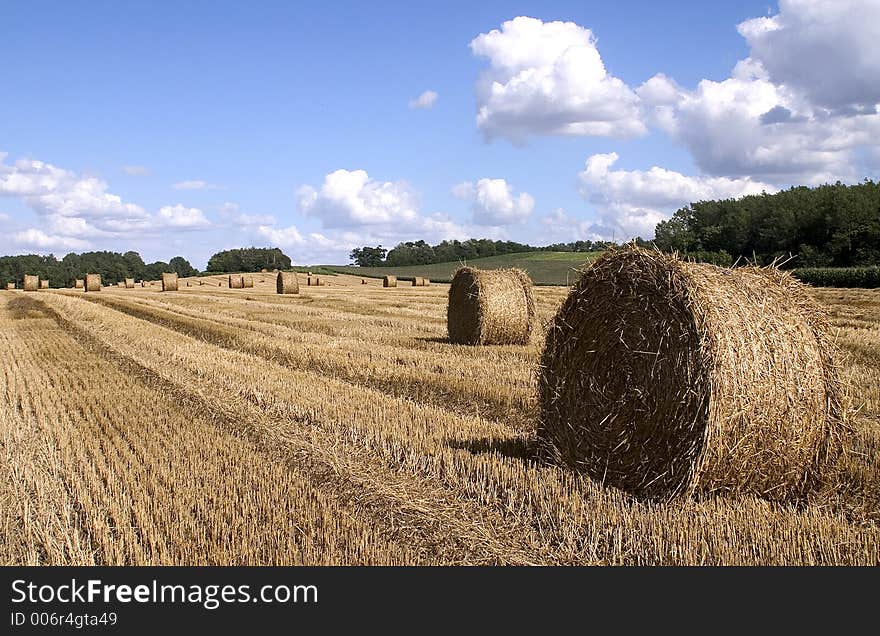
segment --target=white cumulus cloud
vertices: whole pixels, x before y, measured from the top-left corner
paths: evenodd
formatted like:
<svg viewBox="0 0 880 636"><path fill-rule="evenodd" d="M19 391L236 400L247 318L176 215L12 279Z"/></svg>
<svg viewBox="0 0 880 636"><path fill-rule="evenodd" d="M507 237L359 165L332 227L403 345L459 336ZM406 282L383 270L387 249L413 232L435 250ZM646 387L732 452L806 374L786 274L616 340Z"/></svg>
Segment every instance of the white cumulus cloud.
<svg viewBox="0 0 880 636"><path fill-rule="evenodd" d="M473 54L488 60L490 67L483 71L476 86L478 112L477 124L487 138L504 137L518 143L534 135L587 135L629 137L645 134L646 129L641 117L638 95L620 79L608 74L596 45L596 39L591 30L571 22L544 22L538 19L521 16L503 23L501 28L477 36L470 44Z"/></svg>
<svg viewBox="0 0 880 636"><path fill-rule="evenodd" d="M452 190L453 195L461 199L470 201L474 223L484 226L502 226L525 222L534 210L535 202L533 197L525 192L514 194L514 188L503 179L482 178L476 182L464 182L456 185Z"/></svg>
<svg viewBox="0 0 880 636"><path fill-rule="evenodd" d="M39 251L46 250L83 250L87 249L92 245L87 241L66 236L52 235L48 234L40 229L34 228L30 228L13 234L13 242L20 247L34 249Z"/></svg>
<svg viewBox="0 0 880 636"><path fill-rule="evenodd" d="M371 179L366 171L340 169L326 175L322 185L317 189L307 185L300 187L297 192L298 205L303 214L320 218L325 227L332 228L377 225L393 223L411 224L419 219L417 198L405 182L385 182Z"/></svg>
<svg viewBox="0 0 880 636"><path fill-rule="evenodd" d="M876 114L880 96L880 57L876 43L880 41L880 5L874 0L842 0L836 3L813 0L782 0L779 14L746 21L737 27L750 46L750 56L738 62L727 79L720 81L704 79L692 90L681 87L664 74L657 74L638 89L646 119L684 145L691 153L700 169L705 173L733 177L750 177L781 185L794 183L813 184L837 181L857 181L865 176L866 162L880 135L880 115Z"/></svg>
<svg viewBox="0 0 880 636"><path fill-rule="evenodd" d="M751 48L750 57L761 63L771 82L803 92L813 104L831 109L858 107L873 107L880 103L880 55L877 50L880 39L880 3L875 0L780 0L778 15L750 19L738 25L738 30Z"/></svg>
<svg viewBox="0 0 880 636"><path fill-rule="evenodd" d="M203 228L211 225L202 210L197 208L189 208L181 204L177 204L172 206L164 206L159 211L157 217L161 223L170 227L186 229L195 228Z"/></svg>
<svg viewBox="0 0 880 636"><path fill-rule="evenodd" d="M426 90L415 99L409 102L409 107L413 109L429 109L433 107L438 98L438 93L432 90Z"/></svg>
<svg viewBox="0 0 880 636"><path fill-rule="evenodd" d="M138 205L123 202L120 197L107 191L107 183L95 177L83 176L38 160L22 159L11 165L4 163L5 153L0 153L0 195L20 197L37 213L67 216L121 218L142 217L147 213Z"/></svg>
<svg viewBox="0 0 880 636"><path fill-rule="evenodd" d="M667 218L676 210L691 202L703 200L737 198L751 194L777 191L772 185L747 178L732 179L724 177L690 176L655 166L647 170L611 170L620 157L615 153L593 155L587 159L585 169L578 174L580 192L595 208L598 220L591 228L593 233L606 238L627 239L639 236L645 238L652 237L657 223Z"/></svg>

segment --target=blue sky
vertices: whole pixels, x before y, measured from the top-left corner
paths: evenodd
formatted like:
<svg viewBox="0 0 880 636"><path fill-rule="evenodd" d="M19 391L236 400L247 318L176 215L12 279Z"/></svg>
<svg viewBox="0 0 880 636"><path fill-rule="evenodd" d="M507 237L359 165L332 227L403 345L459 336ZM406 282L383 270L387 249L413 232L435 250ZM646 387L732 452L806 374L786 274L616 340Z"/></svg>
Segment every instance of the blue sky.
<svg viewBox="0 0 880 636"><path fill-rule="evenodd" d="M880 159L876 141L880 128L880 4L873 0L790 0L779 2L340 3L239 2L36 2L0 4L0 59L5 60L0 102L0 253L136 249L149 261L183 254L199 267L218 249L248 245L278 245L298 263L344 262L355 245L489 236L538 243L652 234L654 225L691 199L737 196L803 184L876 178Z"/></svg>

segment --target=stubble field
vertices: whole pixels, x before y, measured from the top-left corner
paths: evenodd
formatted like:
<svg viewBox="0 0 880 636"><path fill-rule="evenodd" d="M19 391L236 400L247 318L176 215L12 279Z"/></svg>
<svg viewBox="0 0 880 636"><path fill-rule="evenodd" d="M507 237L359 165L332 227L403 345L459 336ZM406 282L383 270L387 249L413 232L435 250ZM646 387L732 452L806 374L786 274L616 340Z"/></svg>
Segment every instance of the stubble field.
<svg viewBox="0 0 880 636"><path fill-rule="evenodd" d="M879 564L880 549L880 292L865 290L816 291L834 319L854 406L844 457L806 504L788 508L750 497L721 497L648 504L535 458L535 368L544 335L540 328L529 346L467 347L446 342L446 286L386 289L350 276L331 277L329 287L307 287L302 275L300 295L276 296L273 277L257 275L254 289L233 290L217 287L218 277L183 281L179 292L160 293L157 288L3 292L0 297L0 458L6 476L0 485L0 563L15 564ZM566 295L565 287L535 288L539 319L546 323Z"/></svg>

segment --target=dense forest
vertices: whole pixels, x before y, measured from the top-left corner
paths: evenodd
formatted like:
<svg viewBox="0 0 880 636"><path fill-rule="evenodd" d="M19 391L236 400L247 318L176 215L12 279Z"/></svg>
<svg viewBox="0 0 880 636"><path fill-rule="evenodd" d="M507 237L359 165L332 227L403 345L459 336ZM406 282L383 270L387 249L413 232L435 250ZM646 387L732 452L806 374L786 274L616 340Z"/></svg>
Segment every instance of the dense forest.
<svg viewBox="0 0 880 636"><path fill-rule="evenodd" d="M850 186L839 183L812 188L796 187L774 194L762 194L733 199L692 203L676 212L671 219L657 225L654 242L661 250L700 255L720 255L722 259L744 258L766 264L779 257L794 256L787 267L844 267L880 265L880 184L867 180L861 184Z"/></svg>
<svg viewBox="0 0 880 636"><path fill-rule="evenodd" d="M276 269L283 270L291 268L291 259L278 248L251 248L235 249L218 252L209 259L207 266L207 271L213 273L242 272L258 272L262 269Z"/></svg>
<svg viewBox="0 0 880 636"><path fill-rule="evenodd" d="M41 279L47 279L52 287L68 287L73 285L75 279L82 278L87 273L101 273L103 283L110 285L128 278L151 280L160 279L162 272L175 272L182 276L193 276L199 272L184 258L178 255L166 263L161 261L145 264L138 252L130 251L123 254L106 251L99 251L80 254L70 253L59 260L53 255L44 256L36 254L0 257L0 282L4 287L7 282L14 282L20 287L24 274L39 275Z"/></svg>

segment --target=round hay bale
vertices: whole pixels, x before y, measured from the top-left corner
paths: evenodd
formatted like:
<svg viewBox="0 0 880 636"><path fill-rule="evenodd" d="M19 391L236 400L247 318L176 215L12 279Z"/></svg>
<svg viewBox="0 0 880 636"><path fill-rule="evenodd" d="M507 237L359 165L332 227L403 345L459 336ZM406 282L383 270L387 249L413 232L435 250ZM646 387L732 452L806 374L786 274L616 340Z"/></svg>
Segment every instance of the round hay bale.
<svg viewBox="0 0 880 636"><path fill-rule="evenodd" d="M161 282L163 292L170 291L178 291L178 273L162 273Z"/></svg>
<svg viewBox="0 0 880 636"><path fill-rule="evenodd" d="M75 289L83 289L85 283L84 279L75 279L74 286Z"/></svg>
<svg viewBox="0 0 880 636"><path fill-rule="evenodd" d="M28 275L26 273L23 277L23 291L37 291L39 288L39 277L35 275Z"/></svg>
<svg viewBox="0 0 880 636"><path fill-rule="evenodd" d="M15 290L15 283L13 282L8 282L6 285L6 289L9 290Z"/></svg>
<svg viewBox="0 0 880 636"><path fill-rule="evenodd" d="M86 274L84 281L84 291L86 292L101 291L101 274Z"/></svg>
<svg viewBox="0 0 880 636"><path fill-rule="evenodd" d="M420 277L414 277L412 282L412 286L416 287L419 286L423 286L422 278Z"/></svg>
<svg viewBox="0 0 880 636"><path fill-rule="evenodd" d="M252 276L242 276L242 284L243 288L253 288L254 286L254 280Z"/></svg>
<svg viewBox="0 0 880 636"><path fill-rule="evenodd" d="M431 284L431 282L429 278L422 278L422 286L430 286Z"/></svg>
<svg viewBox="0 0 880 636"><path fill-rule="evenodd" d="M276 290L278 294L299 294L299 286L296 272L279 272L276 281Z"/></svg>
<svg viewBox="0 0 880 636"><path fill-rule="evenodd" d="M383 277L383 287L388 288L397 287L397 279L395 275L387 275Z"/></svg>
<svg viewBox="0 0 880 636"><path fill-rule="evenodd" d="M147 286L146 282L142 280L141 281L140 283L142 288Z"/></svg>
<svg viewBox="0 0 880 636"><path fill-rule="evenodd" d="M464 266L456 271L450 286L447 311L447 324L450 341L459 344L479 345L500 344L528 344L534 321L535 307L532 292L532 282L524 270L514 269L480 270Z"/></svg>
<svg viewBox="0 0 880 636"><path fill-rule="evenodd" d="M124 280L124 284L125 288L129 289L133 289L135 286L135 280L132 278L125 278Z"/></svg>
<svg viewBox="0 0 880 636"><path fill-rule="evenodd" d="M41 278L40 283L40 289L49 289L49 281Z"/></svg>
<svg viewBox="0 0 880 636"><path fill-rule="evenodd" d="M125 283L123 281L120 281L116 283L118 288L123 288L125 287Z"/></svg>
<svg viewBox="0 0 880 636"><path fill-rule="evenodd" d="M235 276L232 275L228 276L228 287L231 289L239 289L243 288L243 277L239 275Z"/></svg>
<svg viewBox="0 0 880 636"><path fill-rule="evenodd" d="M540 408L539 439L554 458L603 482L648 499L665 499L681 493L747 492L777 501L799 499L813 486L844 428L842 401L827 323L802 284L777 269L748 267L729 269L682 261L672 256L631 247L610 251L585 270L556 315L547 335L539 379Z"/></svg>
<svg viewBox="0 0 880 636"><path fill-rule="evenodd" d="M361 279L361 284L364 285L368 284L366 280L365 279Z"/></svg>

